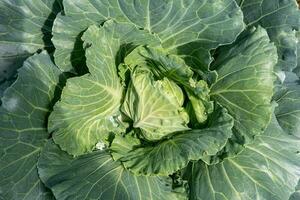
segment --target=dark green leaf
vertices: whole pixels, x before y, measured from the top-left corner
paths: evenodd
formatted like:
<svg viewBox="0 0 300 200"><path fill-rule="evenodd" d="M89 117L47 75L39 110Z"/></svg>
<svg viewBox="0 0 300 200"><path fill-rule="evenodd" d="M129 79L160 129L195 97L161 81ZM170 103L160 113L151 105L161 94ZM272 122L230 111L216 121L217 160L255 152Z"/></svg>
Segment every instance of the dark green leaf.
<svg viewBox="0 0 300 200"><path fill-rule="evenodd" d="M38 165L39 174L42 180L53 192L56 198L60 200L70 199L91 200L174 200L178 199L176 194L172 193L170 185L166 186L163 177L152 176L154 177L136 176L124 169L120 162L113 161L109 153L105 151L97 151L74 158L61 150L61 149L50 140L45 147L41 154Z"/></svg>
<svg viewBox="0 0 300 200"><path fill-rule="evenodd" d="M53 50L53 45L51 42L52 33L51 35L52 24L56 14L62 10L61 0L30 0L32 1L1 0L0 3L0 85L3 80L11 80L16 73L17 69L22 66L23 61L34 53L39 49L45 48L50 51ZM5 83L9 86L12 81ZM5 89L5 85L0 86Z"/></svg>
<svg viewBox="0 0 300 200"><path fill-rule="evenodd" d="M300 137L300 85L296 84L297 85L289 85L281 86L281 88L275 95L274 99L278 104L278 105L275 109L275 114L278 121L280 125L286 133L299 137Z"/></svg>
<svg viewBox="0 0 300 200"><path fill-rule="evenodd" d="M127 21L143 29L158 35L161 40L162 46L175 54L180 55L192 66L206 70L208 65L211 61L209 51L221 45L233 42L237 35L243 30L244 26L242 19L242 12L236 4L234 0L218 0L212 1L196 0L198 1L190 0L181 1L173 0L166 1L148 0L126 0L128 1L114 0L109 1L103 0L96 1L92 0L75 1L71 0L64 0L65 16L60 15L55 21L53 33L54 37L53 41L57 50L55 54L56 63L63 69L67 71L72 70L72 62L78 65L80 48L74 48L74 44L78 41L78 35L87 28L90 24L100 24L109 19L113 19L117 21Z"/></svg>
<svg viewBox="0 0 300 200"><path fill-rule="evenodd" d="M277 61L277 55L275 46L270 43L267 33L263 28L260 27L249 30L239 37L236 42L231 45L220 48L219 53L212 67L217 70L218 76L216 82L211 87L211 98L228 109L229 113L235 118L235 127L236 132L235 136L241 141L246 143L252 141L253 136L261 133L266 127L270 120L272 111L271 100L273 93L273 68Z"/></svg>
<svg viewBox="0 0 300 200"><path fill-rule="evenodd" d="M221 163L209 166L200 161L191 163L186 171L186 177L189 181L190 191L190 200L200 200L198 199L209 200L213 199L224 200L234 199L241 200L250 200L254 199L267 200L281 200L288 199L297 184L300 174L300 159L299 155L300 145L300 140L292 136L285 134L278 124L274 116L272 122L266 130L264 134L256 137L253 144L247 145L243 151L235 157L226 159Z"/></svg>
<svg viewBox="0 0 300 200"><path fill-rule="evenodd" d="M297 65L297 39L294 30L299 29L300 25L300 12L298 8L297 4L295 0L236 0L242 9L244 16L245 23L249 26L255 26L259 25L265 28L269 36L271 41L274 42L277 48L278 56L278 67L282 70L286 71L290 71L294 69Z"/></svg>
<svg viewBox="0 0 300 200"><path fill-rule="evenodd" d="M51 199L52 195L43 185L39 179L36 166L38 157L41 149L49 136L46 127L46 123L54 97L59 93L60 89L58 85L63 78L60 71L54 66L46 52L42 52L41 54L35 55L26 60L23 66L19 71L18 79L11 87L7 89L4 95L2 107L0 109L0 197L7 199L22 199L30 200Z"/></svg>

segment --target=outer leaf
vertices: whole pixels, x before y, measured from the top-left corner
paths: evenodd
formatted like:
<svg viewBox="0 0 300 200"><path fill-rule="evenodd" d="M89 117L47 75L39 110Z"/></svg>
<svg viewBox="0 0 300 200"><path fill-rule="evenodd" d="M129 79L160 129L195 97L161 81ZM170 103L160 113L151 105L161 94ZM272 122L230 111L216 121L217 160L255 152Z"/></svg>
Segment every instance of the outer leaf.
<svg viewBox="0 0 300 200"><path fill-rule="evenodd" d="M44 48L48 49L52 47L51 38L52 37L51 32L53 20L58 12L62 9L61 4L61 0L32 0L30 1L26 0L22 1L16 0L1 0L0 3L0 82L4 79L9 79L16 74L16 70L21 67L24 60L38 50Z"/></svg>
<svg viewBox="0 0 300 200"><path fill-rule="evenodd" d="M231 43L244 28L241 11L236 4L234 0L221 0L209 1L201 0L197 1L191 0L182 1L172 0L168 1L146 0L130 0L126 1L116 0L109 1L105 0L96 1L90 0L79 1L65 0L64 5L66 17L61 16L55 21L54 30L54 43L57 49L55 56L56 62L63 69L67 71L72 69L72 62L77 56L71 57L81 50L73 47L79 34L91 24L99 24L110 18L120 21L126 21L132 23L141 28L157 34L161 40L163 46L176 54L181 55L186 58L186 61L195 67L207 70L207 64L211 61L209 50L226 43ZM65 34L60 34L61 30L64 30Z"/></svg>
<svg viewBox="0 0 300 200"><path fill-rule="evenodd" d="M81 37L84 31L90 26L94 24L99 25L110 19L118 19L119 22L123 21L127 21L123 16L119 9L116 9L118 2L117 0L110 1L104 0L97 1L91 0L76 1L72 0L63 0L64 11L64 15L59 14L55 20L53 26L53 38L52 40L56 50L54 53L55 62L62 70L66 71L70 71L74 72L76 68L81 73L85 61L83 45L82 44Z"/></svg>
<svg viewBox="0 0 300 200"><path fill-rule="evenodd" d="M19 75L17 81L9 88L6 91L3 98L3 104L0 110L0 198L7 199L22 199L26 200L39 199L51 199L52 195L41 183L37 173L36 165L39 153L49 135L45 126L50 107L55 96L60 90L58 84L63 78L60 71L54 66L46 52L42 52L41 54L32 56L24 62L23 66L19 71Z"/></svg>
<svg viewBox="0 0 300 200"><path fill-rule="evenodd" d="M157 200L169 200L177 199L176 195L171 192L170 186L166 186L160 177L152 177L136 176L124 169L120 162L114 162L108 152L102 151L97 151L75 158L73 158L64 152L50 140L42 152L38 165L39 174L44 183L52 190L56 198L62 200L67 199L96 200L142 200L146 199Z"/></svg>
<svg viewBox="0 0 300 200"><path fill-rule="evenodd" d="M244 18L245 22L248 26L255 26L259 25L265 28L267 31L271 41L275 43L278 53L278 65L282 70L286 71L290 71L294 69L297 65L297 47L295 34L294 29L299 29L300 25L300 13L297 4L295 0L236 0L241 7L244 14Z"/></svg>
<svg viewBox="0 0 300 200"><path fill-rule="evenodd" d="M300 182L298 182L298 185L297 185L294 193L290 196L289 200L296 200L300 198Z"/></svg>
<svg viewBox="0 0 300 200"><path fill-rule="evenodd" d="M296 73L292 72L282 72L283 76L283 82L280 83L282 84L278 84L276 85L279 89L281 86L290 85L295 85L299 84L299 80L300 80Z"/></svg>
<svg viewBox="0 0 300 200"><path fill-rule="evenodd" d="M278 91L274 98L278 104L278 105L275 110L276 117L280 125L286 133L299 137L300 137L300 86L298 85L290 85L288 86L282 86L281 90Z"/></svg>
<svg viewBox="0 0 300 200"><path fill-rule="evenodd" d="M0 83L0 98L2 98L5 90L15 81L15 77L13 76L14 77L9 77L11 78L7 80L5 79L1 80ZM0 101L0 106L2 103L0 99Z"/></svg>
<svg viewBox="0 0 300 200"><path fill-rule="evenodd" d="M131 81L121 110L133 121L133 127L141 129L144 137L148 140L158 140L167 135L173 132L187 130L188 116L182 106L182 100L180 105L178 101L174 100L177 97L162 86L170 82L167 78L161 81L155 81L152 74L149 69L137 66L133 71L131 75ZM179 95L183 96L181 89L177 85L177 93L182 93Z"/></svg>
<svg viewBox="0 0 300 200"><path fill-rule="evenodd" d="M256 137L252 145L247 145L243 152L238 155L234 158L225 159L223 163L209 166L200 161L190 164L186 171L189 180L190 192L190 200L198 199L209 200L213 199L224 200L230 199L245 200L259 199L262 200L279 200L288 199L290 195L294 190L300 176L300 158L298 153L300 145L300 141L294 137L284 133L276 121L275 117L264 134Z"/></svg>
<svg viewBox="0 0 300 200"><path fill-rule="evenodd" d="M300 191L297 191L291 195L289 199L290 200L296 200L300 199Z"/></svg>
<svg viewBox="0 0 300 200"><path fill-rule="evenodd" d="M269 123L272 111L270 101L271 101L273 86L273 78L272 74L273 68L277 61L277 56L276 49L273 44L270 44L266 31L259 27L256 29L252 29L241 36L234 44L220 49L220 54L216 57L216 61L213 66L217 70L218 76L217 81L211 87L211 97L219 103L228 109L229 113L234 117L235 121L236 137L243 140L246 143L250 141L253 136L262 132Z"/></svg>
<svg viewBox="0 0 300 200"><path fill-rule="evenodd" d="M120 159L126 168L137 174L151 175L155 174L164 175L169 175L185 167L190 160L200 160L203 156L214 155L224 147L228 139L232 134L231 129L233 125L233 119L225 110L221 109L215 112L210 120L211 123L209 128L188 131L175 135L171 138L160 142L151 146L141 146L138 142L138 140L128 135L124 138L118 135L113 142L111 148L115 159Z"/></svg>
<svg viewBox="0 0 300 200"><path fill-rule="evenodd" d="M137 45L143 41L149 39L149 43L157 41L153 36L144 31L140 31L130 24L119 24L109 21L104 24L104 27L100 28L96 26L92 26L83 34L84 45L88 47L86 51L87 65L89 69L90 73L80 77L68 79L67 84L63 92L61 100L54 108L49 120L49 130L55 132L53 136L55 142L64 150L73 155L79 155L91 151L99 140L104 141L110 132L120 132L125 131L125 125L120 122L120 116L119 108L121 104L122 92L122 87L117 73L117 69L116 65L119 59L122 55L122 45L126 50L126 45L129 44L132 46Z"/></svg>

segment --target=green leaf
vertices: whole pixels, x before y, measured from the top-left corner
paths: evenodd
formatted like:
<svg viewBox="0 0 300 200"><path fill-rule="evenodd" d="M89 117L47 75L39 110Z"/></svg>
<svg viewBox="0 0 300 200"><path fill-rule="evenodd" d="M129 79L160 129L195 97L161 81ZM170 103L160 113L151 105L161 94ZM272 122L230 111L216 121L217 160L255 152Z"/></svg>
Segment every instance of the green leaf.
<svg viewBox="0 0 300 200"><path fill-rule="evenodd" d="M233 42L237 36L244 28L242 12L233 0L197 1L192 0L180 1L174 0L166 1L146 0L135 0L121 1L117 0L107 1L102 0L98 1L88 0L82 1L64 0L65 16L60 15L55 22L53 33L54 37L53 41L57 50L55 53L55 61L61 68L67 71L72 69L73 60L81 59L77 57L81 49L75 45L81 32L85 30L90 24L100 24L109 19L113 19L117 21L126 21L131 23L150 32L157 34L161 40L162 46L175 54L181 55L190 65L207 70L207 66L211 61L209 51L221 45Z"/></svg>
<svg viewBox="0 0 300 200"><path fill-rule="evenodd" d="M137 131L133 130L125 135L117 134L115 134L111 145L109 149L114 160L116 160L116 161L122 158L131 151L136 148L141 147L141 140L136 137Z"/></svg>
<svg viewBox="0 0 300 200"><path fill-rule="evenodd" d="M110 132L124 132L127 125L121 122L121 114L119 110L123 91L117 72L117 66L123 53L122 47L129 50L126 45L132 46L137 45L146 39L150 42L157 42L156 38L144 31L141 31L132 25L125 23L119 24L112 21L107 21L101 29L94 25L87 30L82 37L86 51L87 64L90 73L79 77L68 79L67 84L63 91L61 101L55 105L54 110L49 119L49 131L54 132L53 136L55 143L59 144L62 149L73 155L79 155L91 151L99 141L104 142Z"/></svg>
<svg viewBox="0 0 300 200"><path fill-rule="evenodd" d="M278 54L278 65L280 69L286 71L290 71L294 69L297 65L297 39L294 30L299 29L300 25L300 14L296 0L236 0L240 6L244 14L244 20L247 26L255 26L259 25L265 28L269 36L271 41L276 45Z"/></svg>
<svg viewBox="0 0 300 200"><path fill-rule="evenodd" d="M181 88L174 82L168 79L168 78L164 78L161 80L156 81L157 85L159 88L165 95L168 99L171 104L179 106L182 106L184 103L185 98Z"/></svg>
<svg viewBox="0 0 300 200"><path fill-rule="evenodd" d="M217 70L218 76L217 80L211 87L211 98L228 109L229 113L235 118L235 136L243 142L250 142L254 135L260 134L266 127L270 121L272 110L270 102L273 94L273 67L277 61L277 55L275 46L269 42L269 39L266 32L263 28L259 27L257 29L253 28L240 36L234 44L227 46L219 49L220 55L219 53L212 67Z"/></svg>
<svg viewBox="0 0 300 200"><path fill-rule="evenodd" d="M280 125L286 133L299 137L300 137L300 87L297 83L297 85L283 85L281 89L275 94L274 99L278 104L278 105L275 109L275 111L276 117Z"/></svg>
<svg viewBox="0 0 300 200"><path fill-rule="evenodd" d="M156 48L144 46L140 46L133 50L125 59L125 63L131 68L133 68L138 65L143 66L149 69L154 74L155 78L160 79L166 77L171 80L184 87L187 94L191 103L188 104L187 108L190 113L193 116L192 119L196 118L192 122L194 125L199 122L202 123L206 121L208 113L207 109L209 109L209 90L205 81L201 81L197 82L192 78L194 74L190 67L186 65L183 59L176 55L171 54L161 48Z"/></svg>
<svg viewBox="0 0 300 200"><path fill-rule="evenodd" d="M49 50L54 47L51 41L52 33L51 35L52 24L56 14L62 10L61 0L36 0L26 1L2 0L0 2L0 83L2 79L11 79L16 73L18 68L21 67L24 60L40 49L45 48ZM7 84L8 87L11 84Z"/></svg>
<svg viewBox="0 0 300 200"><path fill-rule="evenodd" d="M5 79L0 81L0 105L2 104L1 97L2 99L5 90L15 81L15 77L9 77L11 78L7 80Z"/></svg>
<svg viewBox="0 0 300 200"><path fill-rule="evenodd" d="M45 124L51 108L53 100L59 95L60 87L58 86L64 78L61 73L51 61L46 52L42 52L31 57L25 61L23 67L20 68L18 77L16 81L11 87L7 89L2 99L3 103L0 109L0 197L7 199L22 199L26 200L39 199L52 199L51 193L44 187L39 178L36 167L39 154L41 149L49 136Z"/></svg>
<svg viewBox="0 0 300 200"><path fill-rule="evenodd" d="M138 66L131 72L131 81L121 110L133 121L133 127L142 129L142 135L148 140L158 140L167 135L173 132L187 130L188 116L183 107L181 107L183 102L182 100L177 101L178 93L183 96L181 89L175 84L171 87L177 87L175 93L170 93L172 92L163 86L173 82L166 78L162 80L154 81L153 75L148 68Z"/></svg>
<svg viewBox="0 0 300 200"><path fill-rule="evenodd" d="M101 1L86 0L82 1L64 0L63 2L64 10L64 14L58 14L54 22L53 27L53 38L52 40L56 50L54 53L55 62L58 66L58 67L64 71L70 71L72 72L81 71L85 62L84 49L82 44L81 37L83 33L89 26L93 25L99 25L110 19L114 19L120 22L123 21L128 21L123 19L122 14L119 9L115 9L118 7L118 0L109 1L99 0Z"/></svg>
<svg viewBox="0 0 300 200"><path fill-rule="evenodd" d="M300 191L297 191L291 195L289 199L290 200L296 200L300 199Z"/></svg>
<svg viewBox="0 0 300 200"><path fill-rule="evenodd" d="M280 200L287 199L294 191L300 176L300 160L299 153L300 141L293 136L286 135L278 124L275 117L263 135L256 136L253 144L247 145L243 151L235 157L226 159L221 163L209 166L200 161L191 163L186 170L186 178L188 178L190 190L190 199L214 199L225 200L232 199L243 200L247 199L274 200Z"/></svg>
<svg viewBox="0 0 300 200"><path fill-rule="evenodd" d="M210 101L210 95L209 97L210 90L207 84L204 80L201 80L197 82L191 78L190 82L190 86L185 88L189 101L187 104L187 109L191 119L191 123L193 127L197 127L197 126L205 123L208 117L208 115L212 113L214 109L214 106L212 101Z"/></svg>
<svg viewBox="0 0 300 200"><path fill-rule="evenodd" d="M172 80L177 83L185 86L189 86L190 79L193 77L193 71L185 63L183 59L176 55L170 54L162 48L153 48L145 46L140 46L133 50L125 59L125 63L133 68L138 65L140 66L144 66L150 69L153 74L159 79L166 77Z"/></svg>
<svg viewBox="0 0 300 200"><path fill-rule="evenodd" d="M297 42L297 67L293 70L298 76L299 78L300 76L300 30L296 32Z"/></svg>
<svg viewBox="0 0 300 200"><path fill-rule="evenodd" d="M290 196L289 200L298 200L300 197L300 181L299 181L297 186L296 187L295 192Z"/></svg>
<svg viewBox="0 0 300 200"><path fill-rule="evenodd" d="M136 174L151 175L155 174L162 175L169 175L185 167L190 160L198 160L205 156L214 155L224 147L228 139L232 134L231 129L233 125L233 120L226 110L219 108L211 117L208 128L202 129L186 131L175 135L171 138L162 141L150 146L144 146L139 144L138 140L129 135L122 137L117 135L111 146L111 151L112 149L114 159L120 159L125 167Z"/></svg>
<svg viewBox="0 0 300 200"><path fill-rule="evenodd" d="M277 88L278 86L281 87L279 86L290 85L294 85L299 83L299 78L296 73L292 72L283 72L282 70L284 81L280 83L282 84L277 84Z"/></svg>
<svg viewBox="0 0 300 200"><path fill-rule="evenodd" d="M42 180L53 192L56 198L61 200L68 199L78 199L85 200L89 199L106 200L142 200L146 199L161 200L170 200L177 199L177 195L171 192L171 187L166 185L162 178L157 176L150 177L142 176L136 176L124 169L120 162L113 161L110 155L105 151L97 151L74 158L61 150L61 149L50 140L45 147L41 154L38 164L38 168L39 174Z"/></svg>

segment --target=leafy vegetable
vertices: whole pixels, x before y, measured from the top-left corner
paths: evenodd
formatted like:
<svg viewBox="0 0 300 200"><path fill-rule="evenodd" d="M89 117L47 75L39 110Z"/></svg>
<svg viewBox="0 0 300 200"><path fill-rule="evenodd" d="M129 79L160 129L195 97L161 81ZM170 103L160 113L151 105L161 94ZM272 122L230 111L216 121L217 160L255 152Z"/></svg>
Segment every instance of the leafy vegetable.
<svg viewBox="0 0 300 200"><path fill-rule="evenodd" d="M193 200L234 199L293 200L299 198L300 160L300 94L299 77L300 67L299 40L300 14L295 0L221 0L209 1L201 0L167 1L145 0L81 0L36 0L30 1L2 0L0 4L0 91L1 98L0 117L0 199L63 199L114 199L118 200L155 199L160 200L189 199Z"/></svg>

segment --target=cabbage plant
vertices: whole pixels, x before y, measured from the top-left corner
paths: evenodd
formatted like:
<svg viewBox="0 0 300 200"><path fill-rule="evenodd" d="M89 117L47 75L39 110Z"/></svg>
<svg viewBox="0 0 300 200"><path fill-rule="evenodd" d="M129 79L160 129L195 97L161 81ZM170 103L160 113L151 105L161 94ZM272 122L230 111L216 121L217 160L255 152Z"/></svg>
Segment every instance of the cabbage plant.
<svg viewBox="0 0 300 200"><path fill-rule="evenodd" d="M50 199L107 200L174 200L179 199L204 200L295 200L300 198L297 185L300 175L300 52L300 16L296 0L75 0L1 0L0 5L0 93L1 97L0 118L0 200L46 200Z"/></svg>

